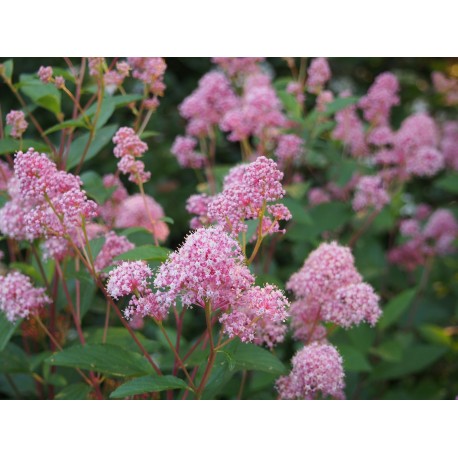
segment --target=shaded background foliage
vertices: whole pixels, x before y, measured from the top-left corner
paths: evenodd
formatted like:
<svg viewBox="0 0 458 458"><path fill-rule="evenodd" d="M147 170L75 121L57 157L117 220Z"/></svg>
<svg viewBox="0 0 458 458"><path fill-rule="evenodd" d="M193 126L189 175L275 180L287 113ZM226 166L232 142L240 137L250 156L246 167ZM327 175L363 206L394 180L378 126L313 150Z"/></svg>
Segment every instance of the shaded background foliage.
<svg viewBox="0 0 458 458"><path fill-rule="evenodd" d="M332 334L331 340L343 355L346 374L346 397L353 399L452 399L458 394L458 259L452 255L435 261L426 285L418 295L414 290L421 280L423 268L407 273L387 262L386 253L397 238L397 222L409 204L406 193L414 203L425 202L436 208L450 208L458 218L457 184L447 187L440 184L449 176L456 179L457 175L446 170L432 179L417 179L408 183L403 195L395 196L391 204L378 215L371 228L360 237L353 250L358 270L382 297L383 318L375 328L364 325L348 331L339 330ZM158 134L147 140L149 151L145 156L146 169L152 171L152 178L144 187L163 207L166 214L174 220L166 246L173 249L180 245L188 230L190 217L185 208L186 198L197 192L198 180L194 170L180 168L169 150L175 136L184 133L185 121L179 116L178 105L196 88L199 78L213 66L209 58L169 58L165 80L167 88L158 110L147 128ZM393 109L391 120L395 128L419 105L427 105L429 113L437 119L456 119L456 108L444 107L432 88L430 74L436 69L458 77L458 59L408 58L330 58L329 62L333 73L331 88L335 93L350 87L354 95L363 95L379 73L390 70L398 76L401 86L401 104ZM335 238L341 243L348 243L351 234L362 225L351 209L351 202L326 204L308 209L304 188L285 202L294 215L285 237L275 236L276 249L273 261L267 272L259 262L255 267L259 283L272 282L283 288L290 275L301 267L305 258L322 240ZM335 142L325 139L320 155L324 158L324 164L310 165L304 172L307 185L316 185L332 180L344 184L357 168L354 160L344 157ZM247 398L273 399L277 396L272 387L275 377L270 374L256 373L250 375L245 394ZM239 146L219 136L217 152L220 180L229 168L240 160ZM34 58L14 58L14 80L24 73L35 73L41 65L66 66L62 59ZM83 170L94 170L101 175L114 172L114 161L110 145L94 158L86 162ZM200 309L186 316L184 336L191 336L203 328L204 318ZM289 68L281 58L269 58L265 65L275 78L290 77ZM9 110L18 108L17 102L4 84L0 83L0 103L3 118ZM275 350L281 361L288 361L300 345L288 337L285 343ZM228 379L219 397L232 398L236 396L240 383L239 373ZM112 121L120 125L131 125L129 110L117 110ZM43 125L50 126L56 123L51 113L38 108L35 113ZM96 328L104 318L91 309L85 319L86 325ZM0 392L7 398L15 394L0 374ZM145 336L152 339L157 337L154 329L147 325L144 331ZM30 378L21 375L15 384L30 384ZM260 255L262 260L269 254L267 244ZM30 124L27 137L37 137ZM70 101L63 97L63 107L70 109ZM312 107L315 100L309 96L307 103Z"/></svg>

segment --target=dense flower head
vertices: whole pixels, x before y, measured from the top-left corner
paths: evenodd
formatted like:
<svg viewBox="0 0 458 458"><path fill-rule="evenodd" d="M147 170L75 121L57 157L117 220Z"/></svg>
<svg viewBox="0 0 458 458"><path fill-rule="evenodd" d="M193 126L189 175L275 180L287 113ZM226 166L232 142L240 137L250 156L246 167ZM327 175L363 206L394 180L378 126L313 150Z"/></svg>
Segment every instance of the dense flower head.
<svg viewBox="0 0 458 458"><path fill-rule="evenodd" d="M453 213L445 209L437 209L430 217L426 225L425 225L423 233L426 238L434 240L435 250L438 254L443 255L449 253L452 249L453 242L458 236L458 223L453 214Z"/></svg>
<svg viewBox="0 0 458 458"><path fill-rule="evenodd" d="M336 348L328 344L320 344L315 342L299 350L292 359L292 371L288 376L280 378L277 382L277 389L282 399L307 399L305 400L315 399L319 396L343 399L345 396L343 391L345 386L344 381L343 361Z"/></svg>
<svg viewBox="0 0 458 458"><path fill-rule="evenodd" d="M106 89L109 93L113 93L116 89L122 85L125 79L129 75L130 67L127 61L121 61L116 63L116 69L107 71L104 75L104 81Z"/></svg>
<svg viewBox="0 0 458 458"><path fill-rule="evenodd" d="M113 138L113 143L116 145L113 151L115 157L120 158L118 165L118 169L125 174L129 174L129 180L137 184L145 182L149 180L151 175L150 172L145 172L145 167L143 162L135 159L142 156L148 149L147 144L141 140L132 128L126 127L121 127L116 133Z"/></svg>
<svg viewBox="0 0 458 458"><path fill-rule="evenodd" d="M37 74L38 74L39 79L44 83L50 83L52 79L53 74L53 70L51 66L40 66L40 67Z"/></svg>
<svg viewBox="0 0 458 458"><path fill-rule="evenodd" d="M316 100L316 110L319 112L325 112L326 110L327 105L333 101L334 99L334 95L331 91L327 90L324 90L319 93Z"/></svg>
<svg viewBox="0 0 458 458"><path fill-rule="evenodd" d="M389 72L385 72L377 76L374 82L369 89L367 95L360 100L359 105L363 110L364 118L372 124L377 126L382 125L388 125L390 113L392 107L399 104L399 99L398 95L399 89L399 83L395 75Z"/></svg>
<svg viewBox="0 0 458 458"><path fill-rule="evenodd" d="M171 148L172 155L173 153L177 159L179 164L183 167L192 168L201 168L206 164L206 159L204 155L195 151L197 144L196 138L189 137L177 136Z"/></svg>
<svg viewBox="0 0 458 458"><path fill-rule="evenodd" d="M416 176L434 176L441 170L444 168L444 158L442 153L434 147L428 146L422 146L412 151L411 155L407 158L406 169L407 173Z"/></svg>
<svg viewBox="0 0 458 458"><path fill-rule="evenodd" d="M341 141L349 147L350 154L355 157L362 157L367 155L368 151L365 136L364 127L357 114L355 105L352 105L336 113L335 118L337 124L332 133L333 138Z"/></svg>
<svg viewBox="0 0 458 458"><path fill-rule="evenodd" d="M101 249L96 258L94 264L96 271L100 272L112 264L115 257L132 249L136 246L128 240L125 236L121 236L110 230L105 236L105 240L104 244Z"/></svg>
<svg viewBox="0 0 458 458"><path fill-rule="evenodd" d="M56 76L54 82L56 88L58 89L62 89L65 85L65 80L63 76Z"/></svg>
<svg viewBox="0 0 458 458"><path fill-rule="evenodd" d="M246 79L243 88L243 93L240 101L230 110L226 112L220 123L220 128L224 131L229 132L228 139L231 141L242 141L253 135L264 140L276 137L280 128L287 127L287 120L285 116L282 112L282 104L276 94L269 76L263 73L258 73L250 75Z"/></svg>
<svg viewBox="0 0 458 458"><path fill-rule="evenodd" d="M447 166L455 170L458 170L458 122L454 121L449 121L444 123L442 131L442 138L440 143L440 147L444 157L444 160Z"/></svg>
<svg viewBox="0 0 458 458"><path fill-rule="evenodd" d="M66 172L57 170L56 165L45 155L30 149L25 153L17 152L14 162L14 171L19 193L14 195L11 206L17 205L23 207L23 217L28 240L45 236L57 236L61 237L73 234L77 227L81 227L83 218L89 219L97 215L97 203L87 199L85 192L81 189L82 183L79 177Z"/></svg>
<svg viewBox="0 0 458 458"><path fill-rule="evenodd" d="M443 95L446 105L454 105L458 104L458 78L447 78L443 73L439 72L432 72L432 78L433 84L435 88L438 93Z"/></svg>
<svg viewBox="0 0 458 458"><path fill-rule="evenodd" d="M11 178L12 178L13 174L13 172L11 168L7 162L0 160L0 191L6 191L8 188L8 183Z"/></svg>
<svg viewBox="0 0 458 458"><path fill-rule="evenodd" d="M189 197L186 203L186 209L190 214L197 215L191 219L190 224L191 229L197 229L204 226L211 224L213 221L209 218L208 213L208 207L210 203L214 197L203 194L196 194Z"/></svg>
<svg viewBox="0 0 458 458"><path fill-rule="evenodd" d="M331 197L329 193L324 189L323 188L315 187L316 188L311 188L308 193L308 199L310 206L316 206L321 204L326 203L331 201Z"/></svg>
<svg viewBox="0 0 458 458"><path fill-rule="evenodd" d="M385 189L382 181L380 177L376 175L377 176L365 176L360 178L356 186L356 192L352 204L355 211L367 210L369 207L379 211L390 201L389 195Z"/></svg>
<svg viewBox="0 0 458 458"><path fill-rule="evenodd" d="M223 73L216 71L211 71L202 77L196 90L183 101L179 108L181 116L189 121L186 131L189 135L196 136L208 135L214 126L219 123L226 112L238 105L238 99L232 88L228 79Z"/></svg>
<svg viewBox="0 0 458 458"><path fill-rule="evenodd" d="M308 91L312 93L318 94L322 89L327 82L331 77L331 71L328 62L326 58L316 58L312 60L312 61L308 70L307 87Z"/></svg>
<svg viewBox="0 0 458 458"><path fill-rule="evenodd" d="M315 329L319 321L328 321L347 328L365 321L374 325L381 313L378 304L379 299L370 286L362 281L362 278L355 268L353 256L349 248L340 246L335 242L322 244L308 256L302 268L296 273L292 275L286 286L293 291L297 299L291 310L296 338L304 338L308 341L313 338L322 338L321 331L314 335Z"/></svg>
<svg viewBox="0 0 458 458"><path fill-rule="evenodd" d="M149 91L155 96L162 96L166 87L163 81L164 76L167 66L165 60L160 57L132 57L128 59L128 63L132 69L132 76L140 80L148 87Z"/></svg>
<svg viewBox="0 0 458 458"><path fill-rule="evenodd" d="M27 128L28 124L25 119L25 115L22 111L18 110L11 110L6 116L6 121L7 125L11 126L11 136L15 138L20 138Z"/></svg>
<svg viewBox="0 0 458 458"><path fill-rule="evenodd" d="M120 204L126 199L128 198L128 193L126 189L120 179L116 175L112 174L108 174L103 177L103 184L105 188L112 191L110 196L100 207L100 215L104 221L109 227L113 226Z"/></svg>
<svg viewBox="0 0 458 458"><path fill-rule="evenodd" d="M292 134L285 134L280 136L278 142L277 147L275 151L275 155L278 159L279 163L283 165L290 162L298 160L304 151L304 142L302 138L296 135Z"/></svg>
<svg viewBox="0 0 458 458"><path fill-rule="evenodd" d="M165 215L161 205L148 195L135 194L126 198L119 203L116 210L114 226L118 228L143 227L149 231L160 241L164 241L169 234L169 229L166 223L161 220Z"/></svg>
<svg viewBox="0 0 458 458"><path fill-rule="evenodd" d="M201 307L205 307L206 302L210 302L213 310L218 309L226 309L237 301L238 297L254 283L254 279L246 265L238 242L219 227L211 227L209 228L201 228L188 235L183 245L175 252L170 255L166 262L161 265L154 281L154 286L159 289L158 300L169 307L175 303L180 297L184 306L196 305Z"/></svg>
<svg viewBox="0 0 458 458"><path fill-rule="evenodd" d="M97 77L95 78L100 77L103 73L104 69L106 66L106 62L104 57L89 57L88 60L89 74L92 76Z"/></svg>
<svg viewBox="0 0 458 458"><path fill-rule="evenodd" d="M229 173L229 177L225 181L223 192L214 197L208 206L208 217L222 224L230 232L234 234L248 230L245 220L258 218L265 207L267 203L281 199L285 192L281 184L283 174L273 160L261 156L249 165L239 166Z"/></svg>
<svg viewBox="0 0 458 458"><path fill-rule="evenodd" d="M272 285L267 284L263 287L255 286L250 288L241 295L236 303L232 305L231 312L222 314L220 321L223 325L223 331L231 338L237 335L242 342L254 342L260 345L265 344L271 348L278 342L282 341L286 332L286 327L283 323L286 319L288 315L287 310L289 304L282 291Z"/></svg>
<svg viewBox="0 0 458 458"><path fill-rule="evenodd" d="M374 326L378 320L381 314L381 310L379 307L379 298L371 286L366 283L357 283L344 286L338 289L335 294L334 302L329 306L323 308L323 320L334 323L345 328L350 328L356 323L364 321Z"/></svg>
<svg viewBox="0 0 458 458"><path fill-rule="evenodd" d="M319 322L322 321L321 305L315 303L310 303L303 299L298 299L292 303L290 308L291 322L291 326L294 332L294 339L308 343L314 341L325 341L327 334L326 328Z"/></svg>
<svg viewBox="0 0 458 458"><path fill-rule="evenodd" d="M304 88L302 84L296 81L292 81L290 82L289 82L286 88L287 93L291 94L295 96L296 100L299 104L304 104L305 100Z"/></svg>
<svg viewBox="0 0 458 458"><path fill-rule="evenodd" d="M262 57L216 57L212 58L212 62L216 64L221 68L231 77L247 75L248 74L255 73L259 71L259 64L266 59Z"/></svg>
<svg viewBox="0 0 458 458"><path fill-rule="evenodd" d="M374 128L368 133L367 139L368 143L377 146L382 146L392 144L394 140L394 134L390 128L386 125L382 125Z"/></svg>
<svg viewBox="0 0 458 458"><path fill-rule="evenodd" d="M45 305L50 303L51 301L45 293L45 288L37 288L33 286L29 277L21 273L15 271L9 273L5 276L0 276L0 310L5 313L7 319L12 322L16 321L19 318L27 318L31 315L38 313Z"/></svg>
<svg viewBox="0 0 458 458"><path fill-rule="evenodd" d="M108 294L115 299L137 293L142 295L148 293L150 284L148 279L154 275L152 271L144 261L131 261L127 262L123 262L118 266L109 272L109 278L106 286Z"/></svg>

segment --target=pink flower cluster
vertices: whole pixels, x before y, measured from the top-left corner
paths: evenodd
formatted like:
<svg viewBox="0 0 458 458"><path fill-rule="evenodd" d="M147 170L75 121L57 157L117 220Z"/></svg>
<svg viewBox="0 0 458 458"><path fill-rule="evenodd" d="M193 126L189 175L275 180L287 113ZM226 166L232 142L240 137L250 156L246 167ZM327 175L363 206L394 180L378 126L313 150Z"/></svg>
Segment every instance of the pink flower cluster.
<svg viewBox="0 0 458 458"><path fill-rule="evenodd" d="M81 189L82 183L80 178L66 172L57 170L56 165L45 155L30 149L26 153L18 152L14 161L14 177L9 181L8 189L11 199L0 211L0 230L7 235L18 240L55 237L61 238L66 237L76 238L77 230L82 227L83 218L88 220L97 215L97 203L87 199L85 192Z"/></svg>
<svg viewBox="0 0 458 458"><path fill-rule="evenodd" d="M118 169L125 174L129 174L129 180L137 184L144 183L150 179L151 173L144 170L145 166L143 162L135 159L142 156L148 149L147 144L141 140L132 128L123 127L118 130L113 138L113 143L116 145L113 151L115 157L120 158L118 165Z"/></svg>
<svg viewBox="0 0 458 458"><path fill-rule="evenodd" d="M458 78L447 78L443 73L439 72L433 72L432 79L434 87L438 93L444 96L444 99L447 105L453 106L458 104Z"/></svg>
<svg viewBox="0 0 458 458"><path fill-rule="evenodd" d="M304 152L304 140L300 137L294 134L286 134L279 136L277 147L275 151L275 156L277 157L280 167L284 168L286 164L290 164L297 161Z"/></svg>
<svg viewBox="0 0 458 458"><path fill-rule="evenodd" d="M246 219L258 219L263 215L263 226L267 230L263 231L263 235L280 231L278 221L291 219L291 215L287 208L280 204L269 210L268 203L281 199L286 194L281 184L283 174L273 160L260 156L252 164L237 166L231 170L225 180L223 192L214 197L208 204L208 218L212 221L216 221L232 234L236 234L247 231ZM273 216L273 220L264 214L266 209Z"/></svg>
<svg viewBox="0 0 458 458"><path fill-rule="evenodd" d="M220 321L223 325L224 332L231 338L234 336L238 336L242 342L254 342L259 345L266 344L270 349L276 344L283 341L286 330L286 326L284 322L288 316L287 311L289 304L283 293L274 286L267 284L264 287L254 286L243 293L238 299L237 303L233 305L231 312L222 314Z"/></svg>
<svg viewBox="0 0 458 458"><path fill-rule="evenodd" d="M197 194L189 197L186 204L186 210L191 214L197 215L191 219L190 224L191 229L197 229L201 227L209 225L213 222L208 215L208 207L210 203L214 198L214 196L209 196L205 194Z"/></svg>
<svg viewBox="0 0 458 458"><path fill-rule="evenodd" d="M312 60L312 61L308 70L307 87L308 91L315 94L319 94L327 82L331 77L331 71L327 59L323 58L316 58Z"/></svg>
<svg viewBox="0 0 458 458"><path fill-rule="evenodd" d="M6 121L7 125L11 126L11 136L15 138L21 138L23 133L25 132L28 126L24 113L20 111L13 110L8 113L6 117Z"/></svg>
<svg viewBox="0 0 458 458"><path fill-rule="evenodd" d="M177 136L171 148L171 152L175 155L180 165L185 168L201 168L206 164L206 159L204 155L200 153L195 151L196 145L197 147L197 142L194 138L190 137Z"/></svg>
<svg viewBox="0 0 458 458"><path fill-rule="evenodd" d="M129 76L130 68L129 63L125 61L121 61L116 63L116 69L107 71L104 75L104 82L106 86L106 90L110 93L114 93L124 82L125 78Z"/></svg>
<svg viewBox="0 0 458 458"><path fill-rule="evenodd" d="M20 318L26 318L39 312L45 305L50 303L51 301L45 293L45 288L37 288L32 285L29 277L21 273L15 271L9 273L5 276L0 276L0 309L6 316L9 321L13 322Z"/></svg>
<svg viewBox="0 0 458 458"><path fill-rule="evenodd" d="M355 195L352 203L353 209L357 212L364 210L373 209L379 212L390 200L389 195L385 189L382 180L379 176L375 175L376 176L365 176L360 178L357 183Z"/></svg>
<svg viewBox="0 0 458 458"><path fill-rule="evenodd" d="M121 236L110 230L105 236L105 240L104 244L102 248L98 254L94 262L94 266L97 272L101 273L104 269L108 267L112 264L115 257L126 252L135 248L135 245L128 240L125 236Z"/></svg>
<svg viewBox="0 0 458 458"><path fill-rule="evenodd" d="M147 109L155 108L159 105L158 97L163 95L166 87L164 81L163 82L165 72L167 67L165 60L159 57L132 57L128 59L128 63L132 69L132 76L143 82L152 96L152 98L147 101Z"/></svg>
<svg viewBox="0 0 458 458"><path fill-rule="evenodd" d="M223 73L216 71L211 71L202 77L196 90L183 101L179 108L181 116L188 120L186 131L188 135L197 137L209 135L213 128L220 123L224 115L230 110L238 105L238 99L231 86L230 82Z"/></svg>
<svg viewBox="0 0 458 458"><path fill-rule="evenodd" d="M389 118L392 107L399 104L399 98L398 94L399 90L399 83L395 75L389 72L385 72L377 76L376 80L369 89L367 95L362 98L359 103L359 107L363 109L364 118L374 126L385 126L389 125Z"/></svg>
<svg viewBox="0 0 458 458"><path fill-rule="evenodd" d="M388 253L388 259L391 263L400 265L408 270L413 270L417 267L425 264L428 259L434 256L444 256L454 252L453 243L458 236L458 223L455 217L449 210L443 209L439 209L432 213L422 228L421 221L421 215L416 215L415 218L405 220L401 222L400 229L402 235L408 239L405 242L391 249Z"/></svg>
<svg viewBox="0 0 458 458"><path fill-rule="evenodd" d="M9 164L4 161L0 160L0 191L6 191L8 188L8 183L11 178L12 178L13 174L13 172L10 167Z"/></svg>
<svg viewBox="0 0 458 458"><path fill-rule="evenodd" d="M447 166L453 169L458 171L458 122L454 121L449 121L444 124L442 130L442 136L440 144L441 151L443 152L444 160Z"/></svg>
<svg viewBox="0 0 458 458"><path fill-rule="evenodd" d="M297 273L293 274L287 284L287 288L293 291L297 299L293 304L291 311L296 338L306 339L310 341L313 336L307 335L316 330L319 321L331 322L346 328L359 324L364 321L374 325L382 313L378 305L379 298L368 284L364 283L354 264L354 258L349 248L340 246L335 242L322 244L308 256L302 268ZM320 327L318 329L317 335L321 335Z"/></svg>
<svg viewBox="0 0 458 458"><path fill-rule="evenodd" d="M175 252L171 254L166 262L161 265L153 284L158 290L158 300L169 307L173 305L180 298L183 306L189 306L196 305L204 308L207 302L211 302L212 310L225 309L236 303L240 295L254 283L254 278L247 267L238 242L218 227L200 228L186 237L183 245Z"/></svg>
<svg viewBox="0 0 458 458"><path fill-rule="evenodd" d="M216 64L227 73L228 76L232 78L246 75L259 72L259 64L263 62L266 58L258 57L216 57L212 58L212 62Z"/></svg>
<svg viewBox="0 0 458 458"><path fill-rule="evenodd" d="M286 400L303 399L308 400L317 399L320 395L324 398L330 397L338 399L345 399L344 391L345 385L344 381L343 362L341 357L334 346L327 344L319 344L315 342L298 351L292 360L292 371L288 376L279 378L276 384L280 397Z"/></svg>

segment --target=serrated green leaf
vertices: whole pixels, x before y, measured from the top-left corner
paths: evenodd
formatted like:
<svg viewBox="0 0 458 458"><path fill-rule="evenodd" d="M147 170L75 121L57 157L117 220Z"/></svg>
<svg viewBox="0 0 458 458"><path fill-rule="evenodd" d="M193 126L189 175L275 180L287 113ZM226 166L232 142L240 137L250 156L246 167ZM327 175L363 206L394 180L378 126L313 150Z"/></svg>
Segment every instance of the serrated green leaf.
<svg viewBox="0 0 458 458"><path fill-rule="evenodd" d="M384 330L399 319L408 309L416 293L416 289L415 288L404 291L394 298L388 302L388 303L383 309L383 313L378 323L379 329Z"/></svg>
<svg viewBox="0 0 458 458"><path fill-rule="evenodd" d="M112 124L107 126L106 126L97 131L85 157L84 162L94 157L110 142L118 127L117 125ZM84 150L89 139L90 133L85 133L72 142L70 149L69 157L67 163L67 170L78 165L84 152Z"/></svg>
<svg viewBox="0 0 458 458"><path fill-rule="evenodd" d="M84 346L73 346L55 354L46 360L50 365L70 367L95 371L115 376L127 376L129 377L148 374L152 373L152 368L146 359L142 356L133 352L127 351L121 347L109 344L88 344Z"/></svg>
<svg viewBox="0 0 458 458"><path fill-rule="evenodd" d="M174 376L168 375L165 376L152 375L138 378L126 382L111 393L110 398L118 399L140 394L152 392L157 392L175 389L186 389L187 385L185 381Z"/></svg>
<svg viewBox="0 0 458 458"><path fill-rule="evenodd" d="M166 260L170 252L171 251L163 247L159 247L152 245L143 245L135 248L127 252L122 254L115 257L114 260L133 261L141 260L152 261L160 261L162 262Z"/></svg>

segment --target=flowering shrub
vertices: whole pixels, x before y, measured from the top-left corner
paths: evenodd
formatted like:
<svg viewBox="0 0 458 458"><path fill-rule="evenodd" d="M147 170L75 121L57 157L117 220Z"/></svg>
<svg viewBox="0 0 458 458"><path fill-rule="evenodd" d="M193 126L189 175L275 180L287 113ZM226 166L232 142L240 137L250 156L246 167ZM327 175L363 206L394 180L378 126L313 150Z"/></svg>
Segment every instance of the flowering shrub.
<svg viewBox="0 0 458 458"><path fill-rule="evenodd" d="M190 68L184 84L176 77L178 60L155 58L98 58L38 61L33 75L22 72L22 59L0 62L0 233L0 396L8 398L71 399L324 399L454 398L458 392L456 362L458 348L457 269L458 207L458 140L456 67L441 59L432 72L380 71L362 83L340 69L345 60L320 58L311 59L219 58L196 60L208 70L195 74Z"/></svg>

